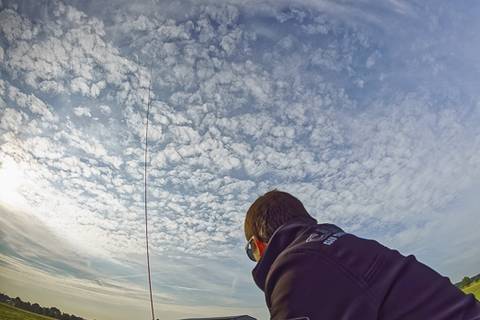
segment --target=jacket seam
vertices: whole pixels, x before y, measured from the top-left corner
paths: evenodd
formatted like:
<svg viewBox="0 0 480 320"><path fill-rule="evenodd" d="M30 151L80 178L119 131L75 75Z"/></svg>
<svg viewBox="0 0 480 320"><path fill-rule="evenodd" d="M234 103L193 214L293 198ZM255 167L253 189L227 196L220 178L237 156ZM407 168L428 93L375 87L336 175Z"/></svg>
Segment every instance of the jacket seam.
<svg viewBox="0 0 480 320"><path fill-rule="evenodd" d="M370 276L374 274L377 268L377 266L379 262L379 255L376 255L373 262L371 264L368 268L368 269L364 274L365 281L368 282L370 277Z"/></svg>

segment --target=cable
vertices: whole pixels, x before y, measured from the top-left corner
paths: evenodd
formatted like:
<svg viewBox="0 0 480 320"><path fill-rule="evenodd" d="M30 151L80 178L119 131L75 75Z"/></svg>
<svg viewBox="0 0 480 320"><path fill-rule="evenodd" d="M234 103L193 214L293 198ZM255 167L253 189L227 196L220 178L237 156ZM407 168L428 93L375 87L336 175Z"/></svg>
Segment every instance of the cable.
<svg viewBox="0 0 480 320"><path fill-rule="evenodd" d="M154 307L153 301L152 286L150 264L149 248L148 233L148 218L147 195L147 176L148 144L148 132L149 118L151 99L150 94L151 96L152 74L152 70L150 66L150 79L148 91L148 99L146 117L145 140L144 163L144 200L145 222L145 228L146 250L147 265L148 277L149 289L151 310L152 320L155 320Z"/></svg>

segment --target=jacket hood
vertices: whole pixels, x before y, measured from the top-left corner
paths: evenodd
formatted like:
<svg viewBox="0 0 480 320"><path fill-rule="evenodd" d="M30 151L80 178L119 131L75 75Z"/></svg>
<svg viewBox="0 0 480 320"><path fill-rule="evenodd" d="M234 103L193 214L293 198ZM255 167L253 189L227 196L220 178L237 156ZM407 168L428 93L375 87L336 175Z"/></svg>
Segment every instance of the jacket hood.
<svg viewBox="0 0 480 320"><path fill-rule="evenodd" d="M276 230L270 239L263 255L255 267L252 271L253 278L257 286L263 291L264 291L266 279L271 266L279 255L283 251L302 233L306 231L308 226L313 226L317 225L317 221L315 219L305 218L296 218L285 223Z"/></svg>

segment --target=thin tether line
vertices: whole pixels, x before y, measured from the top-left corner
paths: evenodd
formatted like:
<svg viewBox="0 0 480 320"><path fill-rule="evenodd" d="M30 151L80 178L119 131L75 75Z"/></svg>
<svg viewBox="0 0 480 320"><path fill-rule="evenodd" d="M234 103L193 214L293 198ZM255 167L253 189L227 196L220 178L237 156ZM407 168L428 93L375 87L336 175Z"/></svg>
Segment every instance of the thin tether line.
<svg viewBox="0 0 480 320"><path fill-rule="evenodd" d="M148 277L149 289L151 310L152 320L155 320L154 307L153 301L152 286L150 264L149 248L148 231L148 219L147 196L147 185L148 149L148 132L149 118L151 99L152 70L150 66L150 79L148 91L148 99L146 116L145 139L144 162L144 201L145 223L145 228L146 250L147 265Z"/></svg>

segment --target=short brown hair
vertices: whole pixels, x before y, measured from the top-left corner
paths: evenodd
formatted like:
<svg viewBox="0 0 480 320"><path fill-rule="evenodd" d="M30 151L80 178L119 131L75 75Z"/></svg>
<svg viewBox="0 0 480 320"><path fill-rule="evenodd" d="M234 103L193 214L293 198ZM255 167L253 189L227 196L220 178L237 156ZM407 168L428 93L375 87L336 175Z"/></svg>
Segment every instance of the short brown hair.
<svg viewBox="0 0 480 320"><path fill-rule="evenodd" d="M312 220L312 224L317 222L306 210L300 200L288 193L274 189L257 198L247 211L244 226L244 230L246 239L249 240L252 236L256 236L260 241L268 242L270 238L277 228L290 220L300 217L309 218Z"/></svg>

